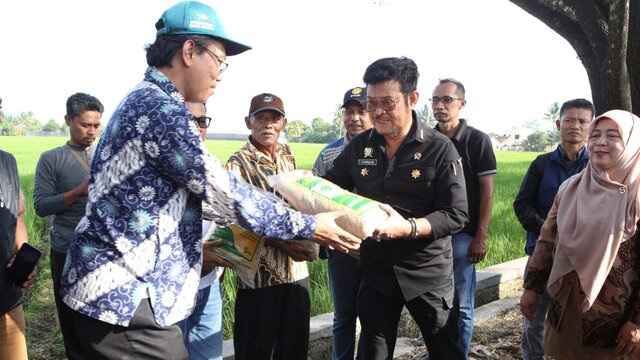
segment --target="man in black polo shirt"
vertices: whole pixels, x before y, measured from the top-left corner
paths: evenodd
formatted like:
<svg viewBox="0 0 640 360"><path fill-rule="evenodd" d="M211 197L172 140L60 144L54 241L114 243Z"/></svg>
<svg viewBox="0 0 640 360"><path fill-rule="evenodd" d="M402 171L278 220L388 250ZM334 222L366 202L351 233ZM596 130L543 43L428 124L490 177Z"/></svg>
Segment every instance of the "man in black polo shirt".
<svg viewBox="0 0 640 360"><path fill-rule="evenodd" d="M469 223L460 233L453 235L452 240L455 285L460 306L458 325L460 333L459 342L467 355L471 341L474 323L474 302L476 278L475 264L483 260L487 251L486 243L493 202L494 176L497 172L494 152L489 136L473 127L468 126L466 120L460 118L460 112L466 104L464 85L455 79L442 79L433 91L431 101L434 117L438 122L435 129L450 138L461 157L465 176L468 203Z"/></svg>
<svg viewBox="0 0 640 360"><path fill-rule="evenodd" d="M460 158L452 143L446 137L418 121L414 111L419 95L417 91L418 69L412 59L402 58L380 58L367 68L363 79L367 86L366 107L374 123L374 129L369 129L351 141L337 158L325 178L349 190L355 189L359 194L390 205L386 208L391 217L373 236L362 243L361 250L362 283L359 298L359 314L363 328L361 338L364 343L364 359L392 359L395 344L398 323L402 308L405 305L422 331L431 359L464 359L463 351L456 341L458 308L454 303L454 292L452 266L451 235L461 230L467 222L467 203L463 171Z"/></svg>

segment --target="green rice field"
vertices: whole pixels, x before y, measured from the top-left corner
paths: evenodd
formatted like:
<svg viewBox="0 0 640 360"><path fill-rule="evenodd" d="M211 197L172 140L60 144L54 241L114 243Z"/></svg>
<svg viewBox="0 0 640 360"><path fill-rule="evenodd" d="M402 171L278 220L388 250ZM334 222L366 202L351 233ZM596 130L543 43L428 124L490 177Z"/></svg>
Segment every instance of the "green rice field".
<svg viewBox="0 0 640 360"><path fill-rule="evenodd" d="M67 139L59 137L0 137L0 149L10 152L16 157L20 174L21 186L27 197L27 210L25 217L29 233L29 241L47 254L40 263L40 271L35 285L25 295L25 308L27 319L27 332L30 355L31 359L64 359L62 340L55 317L55 306L53 302L51 279L48 260L47 222L36 215L32 205L33 179L35 168L40 154L47 150L64 144ZM515 217L512 204L528 166L537 154L528 152L496 152L498 171L495 180L494 204L488 241L488 253L486 259L478 267L482 268L524 256L524 232ZM312 316L332 311L326 261L309 262L310 272L310 287L312 310ZM230 336L232 329L233 314L235 295L235 275L230 271L226 271L223 287L225 301L224 310L224 328L226 337ZM324 145L320 144L290 143L297 160L298 168L310 169L317 155ZM243 141L208 140L205 145L223 162L235 151L243 145Z"/></svg>

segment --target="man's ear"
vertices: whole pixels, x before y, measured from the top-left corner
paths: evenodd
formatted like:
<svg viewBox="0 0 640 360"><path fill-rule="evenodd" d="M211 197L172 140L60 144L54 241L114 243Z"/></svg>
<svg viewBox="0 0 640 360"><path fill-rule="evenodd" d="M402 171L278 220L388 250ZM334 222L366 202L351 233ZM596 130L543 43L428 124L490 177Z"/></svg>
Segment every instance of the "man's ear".
<svg viewBox="0 0 640 360"><path fill-rule="evenodd" d="M189 39L184 42L181 49L181 57L183 62L189 67L192 63L195 55L197 55L197 46L193 40Z"/></svg>
<svg viewBox="0 0 640 360"><path fill-rule="evenodd" d="M560 123L561 125L560 119L557 119L555 122L556 128L559 132L560 130Z"/></svg>
<svg viewBox="0 0 640 360"><path fill-rule="evenodd" d="M66 125L69 126L70 126L70 124L72 120L69 116L70 115L65 115L64 117Z"/></svg>
<svg viewBox="0 0 640 360"><path fill-rule="evenodd" d="M411 91L408 95L408 100L410 108L413 109L417 106L417 103L419 98L419 94L417 90L413 90L415 91Z"/></svg>
<svg viewBox="0 0 640 360"><path fill-rule="evenodd" d="M247 128L247 129L251 130L252 129L251 126L251 118L250 116L246 116L245 119L245 124Z"/></svg>

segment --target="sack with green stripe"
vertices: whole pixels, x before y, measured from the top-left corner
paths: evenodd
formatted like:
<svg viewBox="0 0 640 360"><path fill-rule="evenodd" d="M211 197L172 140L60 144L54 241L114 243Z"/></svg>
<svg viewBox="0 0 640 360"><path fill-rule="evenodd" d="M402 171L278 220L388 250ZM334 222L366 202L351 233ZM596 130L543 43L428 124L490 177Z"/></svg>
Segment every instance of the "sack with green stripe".
<svg viewBox="0 0 640 360"><path fill-rule="evenodd" d="M387 213L381 209L378 202L343 189L329 181L313 175L307 171L295 171L282 174L269 176L269 184L292 206L303 213L312 214L334 211L341 211L345 214L336 220L337 224L344 229L355 236L364 239L371 236L376 227L388 218Z"/></svg>

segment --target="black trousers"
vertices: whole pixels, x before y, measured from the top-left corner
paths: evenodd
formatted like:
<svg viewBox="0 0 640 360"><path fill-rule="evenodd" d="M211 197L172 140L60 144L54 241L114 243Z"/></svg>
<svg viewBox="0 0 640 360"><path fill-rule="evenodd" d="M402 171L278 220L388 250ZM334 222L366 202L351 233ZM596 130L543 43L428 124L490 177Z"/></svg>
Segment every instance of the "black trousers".
<svg viewBox="0 0 640 360"><path fill-rule="evenodd" d="M78 347L71 352L76 355L68 360L105 360L109 359L120 360L187 360L188 358L181 331L176 324L166 327L161 327L155 322L151 308L149 298L142 300L128 327L113 325L81 314L67 307L75 330L74 335L74 345Z"/></svg>
<svg viewBox="0 0 640 360"><path fill-rule="evenodd" d="M78 347L74 345L75 337L73 336L74 330L71 320L70 309L62 302L60 294L61 277L66 259L66 253L61 253L51 249L50 252L50 265L54 291L54 296L59 323L62 334L66 354L68 359L76 358L75 354L71 353Z"/></svg>
<svg viewBox="0 0 640 360"><path fill-rule="evenodd" d="M234 342L235 360L267 360L271 359L294 360L307 360L309 337L310 303L307 278L294 283L277 285L264 288L252 289L238 289L235 307Z"/></svg>
<svg viewBox="0 0 640 360"><path fill-rule="evenodd" d="M363 359L372 360L392 359L396 341L398 325L403 306L407 308L422 333L431 360L461 360L466 359L464 351L457 342L458 334L457 320L458 316L458 306L452 277L435 284L433 289L409 301L405 301L397 281L391 296L387 296L362 282L359 297L359 315L362 327L361 340L364 344Z"/></svg>

